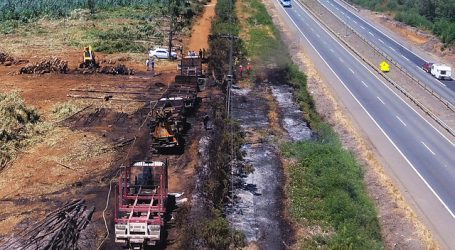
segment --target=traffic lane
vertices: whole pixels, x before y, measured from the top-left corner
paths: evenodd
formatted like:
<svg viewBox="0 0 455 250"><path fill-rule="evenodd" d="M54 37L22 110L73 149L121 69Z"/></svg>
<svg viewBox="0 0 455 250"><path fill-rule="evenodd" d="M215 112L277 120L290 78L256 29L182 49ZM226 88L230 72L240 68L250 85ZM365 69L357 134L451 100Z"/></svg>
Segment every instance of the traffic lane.
<svg viewBox="0 0 455 250"><path fill-rule="evenodd" d="M423 82L428 85L437 93L451 103L455 105L455 84L449 84L453 81L447 80L438 80L421 69L421 67L425 62L424 60L417 56L412 52L397 43L372 27L367 23L349 11L343 6L336 2L331 2L321 1L322 4L334 12L340 18L346 22L363 36L394 59L398 64L406 68L409 73L412 74Z"/></svg>
<svg viewBox="0 0 455 250"><path fill-rule="evenodd" d="M344 6L336 1L320 1L325 6L329 8L333 11L345 13L339 17L346 21L351 20L355 21L354 24L360 29L356 29L356 31L365 35L365 33L370 32L375 36L381 39L388 45L400 52L406 56L413 62L417 65L421 66L426 62L424 59L412 52L408 49L398 43L378 30L370 24L354 14Z"/></svg>
<svg viewBox="0 0 455 250"><path fill-rule="evenodd" d="M340 77L368 110L372 110L373 115L380 125L393 139L405 153L416 168L427 180L431 186L439 187L434 190L442 195L444 202L450 197L455 197L451 190L455 190L453 183L454 177L445 166L444 162L451 161L455 161L446 153L440 153L441 157L446 158L441 161L435 157L422 143L426 140L427 144L434 145L434 143L429 143L436 137L432 134L423 136L429 132L436 132L436 130L420 117L413 120L407 118L408 114L416 113L401 100L393 100L391 90L387 90L382 83L379 83L375 80L364 80L372 88L371 92L377 94L377 98L371 95L365 95L364 90L359 88L361 80L357 79L359 75L361 79L371 79L371 75L366 74L366 70L356 68L359 64L350 64L352 60L332 51L339 51L338 44L330 44L333 49L320 49L320 53L333 67ZM302 19L303 17L294 10L289 13L304 31L311 42L318 45L319 48L323 47L332 38L313 34L316 32L326 33L321 30L316 29L317 25L311 23L309 19ZM437 141L445 140L443 150L448 151L453 150L453 146L446 140L438 137ZM404 131L397 130L403 121L413 127ZM390 108L403 109L400 111L391 111L380 104L390 103ZM392 114L396 114L402 119L390 119ZM360 74L353 74L349 69L356 69ZM446 183L449 188L444 188L445 184L439 186L439 183ZM429 168L427 162L431 162L433 167ZM433 150L440 150L436 145ZM452 210L453 204L446 202L450 204ZM301 20L296 17L299 16ZM410 125L417 124L417 126Z"/></svg>

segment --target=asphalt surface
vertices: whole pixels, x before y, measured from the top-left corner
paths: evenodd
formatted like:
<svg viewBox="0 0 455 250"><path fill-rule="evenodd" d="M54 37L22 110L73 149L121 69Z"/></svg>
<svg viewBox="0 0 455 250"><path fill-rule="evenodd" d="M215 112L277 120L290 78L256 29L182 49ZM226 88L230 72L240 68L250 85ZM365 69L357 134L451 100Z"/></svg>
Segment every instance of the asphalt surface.
<svg viewBox="0 0 455 250"><path fill-rule="evenodd" d="M355 98L355 105L348 107L352 114L366 112L358 116L367 118L356 119L358 123L367 134L373 126L379 128L381 135L377 139L369 137L373 144L386 160L399 183L412 201L410 203L420 211L430 228L437 237L442 247L448 249L455 248L455 238L453 234L455 227L455 145L445 137L417 112L395 93L355 57L343 47L309 15L299 3L294 0L292 8L282 8L279 12L285 16L289 24L297 27L300 40L308 42L329 68L326 74L335 76L338 82L332 82L333 86L340 83L348 93L347 98Z"/></svg>
<svg viewBox="0 0 455 250"><path fill-rule="evenodd" d="M399 64L418 79L424 83L435 92L451 103L455 105L455 80L439 80L422 70L422 66L426 61L414 52L412 52L412 48L407 48L382 32L337 1L327 0L323 0L319 2L345 22L357 32L395 60Z"/></svg>

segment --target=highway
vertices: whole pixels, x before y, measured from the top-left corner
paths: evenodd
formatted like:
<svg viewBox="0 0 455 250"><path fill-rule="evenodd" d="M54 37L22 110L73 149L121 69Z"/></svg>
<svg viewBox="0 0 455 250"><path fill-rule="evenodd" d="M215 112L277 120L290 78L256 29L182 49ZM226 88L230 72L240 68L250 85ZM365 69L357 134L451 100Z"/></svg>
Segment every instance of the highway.
<svg viewBox="0 0 455 250"><path fill-rule="evenodd" d="M443 80L439 80L422 70L422 65L426 62L423 58L385 34L337 1L327 0L323 0L319 2L322 4L339 18L341 19L365 38L391 57L409 72L441 96L455 106L455 81Z"/></svg>
<svg viewBox="0 0 455 250"><path fill-rule="evenodd" d="M442 247L448 249L455 247L455 238L453 234L455 230L455 144L445 137L416 111L395 93L366 66L361 63L354 55L345 48L314 19L296 0L291 8L281 8L277 2L273 0L289 25L295 26L300 40L308 44L323 61L328 70L323 73L327 76L332 74L337 81L329 82L334 86L338 84L343 91L347 93L343 102L354 103L347 106L353 116L358 114L356 121L391 168L393 173L412 200L412 204L422 213L425 221L436 236Z"/></svg>

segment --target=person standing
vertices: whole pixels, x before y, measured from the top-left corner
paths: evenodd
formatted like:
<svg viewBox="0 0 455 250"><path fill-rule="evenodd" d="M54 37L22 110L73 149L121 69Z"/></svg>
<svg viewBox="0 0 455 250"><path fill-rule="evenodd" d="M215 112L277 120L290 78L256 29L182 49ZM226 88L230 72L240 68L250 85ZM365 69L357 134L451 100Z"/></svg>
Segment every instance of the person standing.
<svg viewBox="0 0 455 250"><path fill-rule="evenodd" d="M203 53L201 48L199 51L199 58L201 58L202 60Z"/></svg>
<svg viewBox="0 0 455 250"><path fill-rule="evenodd" d="M241 79L243 76L243 67L241 64L239 67L239 73Z"/></svg>
<svg viewBox="0 0 455 250"><path fill-rule="evenodd" d="M146 59L146 71L149 71L149 63L150 63L149 59Z"/></svg>
<svg viewBox="0 0 455 250"><path fill-rule="evenodd" d="M251 66L250 62L248 62L246 67L247 75L250 76L251 70Z"/></svg>

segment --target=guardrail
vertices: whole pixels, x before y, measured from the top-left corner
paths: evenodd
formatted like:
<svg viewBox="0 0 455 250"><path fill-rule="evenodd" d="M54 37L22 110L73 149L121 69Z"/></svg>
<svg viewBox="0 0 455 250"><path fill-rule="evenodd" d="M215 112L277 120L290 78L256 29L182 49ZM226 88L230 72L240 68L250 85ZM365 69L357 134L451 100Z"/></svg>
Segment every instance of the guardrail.
<svg viewBox="0 0 455 250"><path fill-rule="evenodd" d="M455 136L455 131L423 104L414 97L400 85L391 79L385 74L381 71L372 63L365 58L355 49L342 38L339 33L336 32L326 24L321 19L304 1L298 0L302 5L305 8L328 30L333 34L347 47L351 50L363 61L376 71L380 75L406 96L413 102L422 110L453 136ZM315 0L316 3L329 12L340 22L349 29L368 45L371 47L381 55L391 62L404 73L413 80L417 80L417 83L421 83L418 79L415 79L405 70L397 63L387 54L381 51L362 36L357 32L350 26L345 22L339 18L331 11L321 4ZM450 110L455 111L455 107L447 101L432 91L430 91L426 85L422 83L421 87L422 87L438 98L442 103L446 105Z"/></svg>

